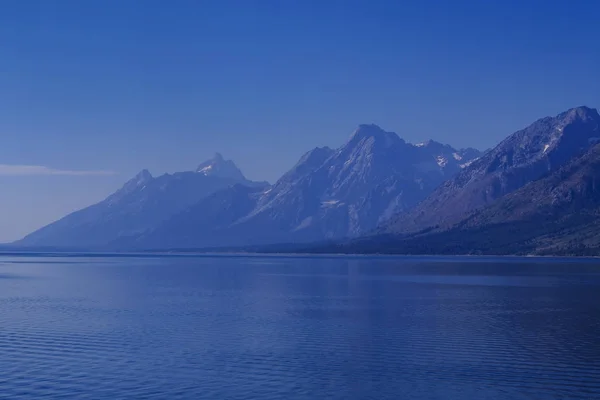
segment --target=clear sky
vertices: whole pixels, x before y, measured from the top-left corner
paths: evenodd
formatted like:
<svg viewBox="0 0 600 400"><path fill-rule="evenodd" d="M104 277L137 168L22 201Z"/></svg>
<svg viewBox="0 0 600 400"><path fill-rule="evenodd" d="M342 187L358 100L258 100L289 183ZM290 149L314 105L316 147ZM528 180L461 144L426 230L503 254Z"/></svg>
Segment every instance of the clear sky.
<svg viewBox="0 0 600 400"><path fill-rule="evenodd" d="M12 240L75 209L99 201L144 167L156 174L191 169L217 151L235 160L249 178L274 181L307 150L319 145L339 146L359 123L376 123L413 143L430 138L457 146L490 147L507 135L538 118L578 105L600 106L600 3L587 0L420 1L286 0L192 1L174 0L4 0L0 14L0 186L0 241Z"/></svg>

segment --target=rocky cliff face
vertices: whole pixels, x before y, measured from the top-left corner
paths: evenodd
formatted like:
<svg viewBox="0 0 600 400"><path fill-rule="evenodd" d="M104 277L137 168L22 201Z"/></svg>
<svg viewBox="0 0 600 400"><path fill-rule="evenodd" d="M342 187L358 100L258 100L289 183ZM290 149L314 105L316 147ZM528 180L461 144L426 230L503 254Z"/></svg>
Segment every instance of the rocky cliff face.
<svg viewBox="0 0 600 400"><path fill-rule="evenodd" d="M480 254L497 255L501 254L522 255L577 255L600 256L600 143L592 147L560 168L538 180L529 183L517 190L504 196L488 206L474 211L462 220L448 227L442 227L407 235L377 235L312 250L331 252L379 252L409 254Z"/></svg>
<svg viewBox="0 0 600 400"><path fill-rule="evenodd" d="M595 109L584 107L577 107L553 117L548 117L538 120L528 127L511 135L497 146L467 166L453 178L444 183L412 210L399 214L379 229L378 233L409 233L436 226L449 226L459 221L471 212L488 205L505 195L514 191L558 169L600 141L600 117Z"/></svg>
<svg viewBox="0 0 600 400"><path fill-rule="evenodd" d="M136 247L202 247L287 242L302 242L359 235L372 229L394 214L411 208L439 185L479 155L474 149L459 150L432 141L417 145L409 144L393 133L385 131L374 125L360 125L345 144L337 149L317 148L304 155L297 164L271 187L258 191L245 191L233 188L205 199L170 221L132 240Z"/></svg>

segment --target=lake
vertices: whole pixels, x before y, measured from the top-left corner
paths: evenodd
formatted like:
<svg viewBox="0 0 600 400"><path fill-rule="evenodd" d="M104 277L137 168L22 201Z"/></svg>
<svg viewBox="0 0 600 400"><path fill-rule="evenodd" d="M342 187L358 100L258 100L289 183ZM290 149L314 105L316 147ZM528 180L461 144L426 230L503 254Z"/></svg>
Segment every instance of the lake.
<svg viewBox="0 0 600 400"><path fill-rule="evenodd" d="M0 398L13 399L519 399L600 399L600 260L489 258L315 257L167 256L163 257L0 255Z"/></svg>

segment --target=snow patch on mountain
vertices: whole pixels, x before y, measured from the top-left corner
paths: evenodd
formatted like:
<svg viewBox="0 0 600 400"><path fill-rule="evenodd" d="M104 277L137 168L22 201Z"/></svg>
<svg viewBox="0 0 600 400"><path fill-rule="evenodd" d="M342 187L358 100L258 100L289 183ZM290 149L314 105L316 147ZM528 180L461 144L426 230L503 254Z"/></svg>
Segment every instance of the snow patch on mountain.
<svg viewBox="0 0 600 400"><path fill-rule="evenodd" d="M321 204L322 207L335 207L343 205L345 203L340 202L340 200L328 200L326 201L322 201Z"/></svg>
<svg viewBox="0 0 600 400"><path fill-rule="evenodd" d="M224 159L224 158L220 153L216 153L213 158L199 165L195 172L208 176L212 176L222 178L240 180L246 180L246 179L240 170L233 161Z"/></svg>

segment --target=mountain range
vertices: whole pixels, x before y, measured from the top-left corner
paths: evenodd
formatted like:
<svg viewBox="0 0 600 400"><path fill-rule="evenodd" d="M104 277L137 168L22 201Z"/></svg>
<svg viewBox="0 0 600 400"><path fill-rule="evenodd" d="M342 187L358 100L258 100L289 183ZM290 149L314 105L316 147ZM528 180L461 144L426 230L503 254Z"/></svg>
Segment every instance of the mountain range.
<svg viewBox="0 0 600 400"><path fill-rule="evenodd" d="M182 172L153 177L148 170L143 170L125 184L117 191L101 202L73 213L41 229L30 234L15 244L23 246L38 246L79 248L96 248L105 247L121 238L143 233L177 213L182 211L213 193L238 183L253 187L263 187L268 183L252 182L246 179L238 168L230 161L225 160L218 152L214 158L200 165L196 171Z"/></svg>
<svg viewBox="0 0 600 400"><path fill-rule="evenodd" d="M600 141L600 118L596 110L585 107L578 107L562 113L556 116L539 119L529 126L511 135L444 184L440 186L416 207L405 213L397 215L382 228L381 232L396 233L412 232L438 225L447 226L459 221L472 211L489 205L505 195L558 169Z"/></svg>
<svg viewBox="0 0 600 400"><path fill-rule="evenodd" d="M316 148L308 152L273 185L247 181L234 163L217 154L213 159L201 164L195 171L164 175L154 178L146 171L141 172L118 191L100 203L74 213L29 235L17 244L25 246L56 246L133 249L230 246L273 243L282 241L307 242L356 236L369 232L397 213L414 207L444 181L450 178L481 154L475 149L457 149L432 141L416 144L408 143L394 133L385 131L378 126L365 124L358 127L344 144L335 150L327 147Z"/></svg>
<svg viewBox="0 0 600 400"><path fill-rule="evenodd" d="M438 188L416 207L389 220L370 236L335 246L337 251L381 252L411 254L532 254L555 255L600 255L600 149L600 117L595 109L577 107L552 118L540 119L530 126L512 135Z"/></svg>
<svg viewBox="0 0 600 400"><path fill-rule="evenodd" d="M302 245L311 251L418 253L552 254L590 253L600 245L600 237L594 233L600 220L600 117L595 109L577 106L554 117L546 117L509 136L495 147L483 153L473 149L458 149L432 141L412 144L375 125L360 125L345 143L337 149L322 147L311 150L274 184L248 181L235 165L218 154L192 171L152 177L146 169L124 185L120 190L97 204L74 213L29 235L16 244L23 246L59 246L116 249L165 249L263 246L278 243L314 243L326 240L336 244L326 246Z"/></svg>
<svg viewBox="0 0 600 400"><path fill-rule="evenodd" d="M281 177L274 185L258 190L237 185L211 195L157 227L119 245L124 248L189 247L206 247L266 244L281 242L307 242L356 236L370 231L398 212L412 208L442 183L479 155L478 151L471 149L458 150L432 141L416 145L405 142L394 133L387 132L374 125L360 125L344 145L335 150L326 147L313 149L304 155L293 168Z"/></svg>

